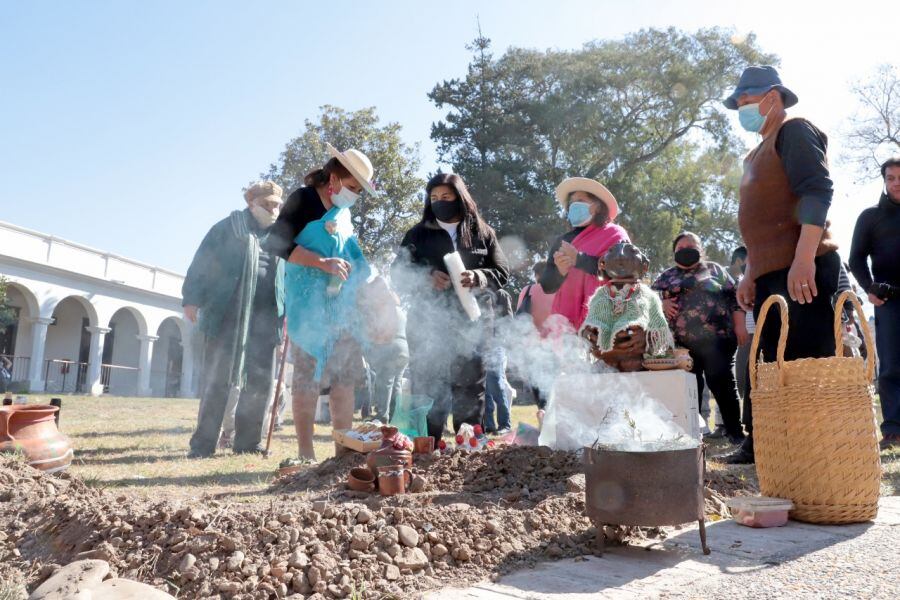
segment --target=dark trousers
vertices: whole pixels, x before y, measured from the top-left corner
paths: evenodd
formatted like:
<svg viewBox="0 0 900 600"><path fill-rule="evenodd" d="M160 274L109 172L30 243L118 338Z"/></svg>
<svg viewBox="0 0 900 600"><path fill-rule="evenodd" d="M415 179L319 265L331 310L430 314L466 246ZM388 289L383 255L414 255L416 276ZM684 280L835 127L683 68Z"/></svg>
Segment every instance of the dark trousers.
<svg viewBox="0 0 900 600"><path fill-rule="evenodd" d="M393 409L402 391L402 376L409 362L409 352L406 340L401 337L388 344L374 345L368 350L366 356L372 372L371 393L376 418L387 424L393 413Z"/></svg>
<svg viewBox="0 0 900 600"><path fill-rule="evenodd" d="M784 359L789 360L835 356L835 344L833 328L834 310L831 301L837 290L840 270L840 258L837 252L831 252L815 259L816 269L815 279L818 293L811 303L800 304L790 299L787 286L788 268L773 272L757 277L754 313L757 323L757 332L761 335L759 347L763 361L775 362L781 323L780 312L775 305L769 310L763 330L759 329L759 312L766 299L773 294L783 295L788 305L789 327ZM752 404L749 395L744 404L745 427L752 432Z"/></svg>
<svg viewBox="0 0 900 600"><path fill-rule="evenodd" d="M883 419L881 429L883 435L900 435L900 297L890 300L880 307L875 307L876 346L880 365L878 384Z"/></svg>
<svg viewBox="0 0 900 600"><path fill-rule="evenodd" d="M694 365L692 371L696 375L698 388L698 410L699 412L704 386L704 378L719 408L727 432L736 434L741 431L740 408L733 368L735 352L737 348L736 339L716 338L693 344L689 348Z"/></svg>
<svg viewBox="0 0 900 600"><path fill-rule="evenodd" d="M428 396L433 402L432 407L427 416L428 435L440 441L448 416L452 413L454 434L464 422L473 425L482 423L485 405L484 388L484 374L481 357L474 350L467 356L458 349L453 350L454 340L447 340L445 353L436 349L436 342L429 342L426 337L418 343L414 337L409 336L410 359L409 370L412 394Z"/></svg>
<svg viewBox="0 0 900 600"><path fill-rule="evenodd" d="M260 445L267 403L273 383L276 340L273 333L277 329L271 324L264 333L251 329L246 358L247 380L236 405L233 449L237 452L251 450ZM221 336L207 339L204 364L204 385L202 390L197 427L190 440L190 449L199 454L213 454L219 438L229 393L229 375L232 365L232 347L237 331L236 327L224 327Z"/></svg>

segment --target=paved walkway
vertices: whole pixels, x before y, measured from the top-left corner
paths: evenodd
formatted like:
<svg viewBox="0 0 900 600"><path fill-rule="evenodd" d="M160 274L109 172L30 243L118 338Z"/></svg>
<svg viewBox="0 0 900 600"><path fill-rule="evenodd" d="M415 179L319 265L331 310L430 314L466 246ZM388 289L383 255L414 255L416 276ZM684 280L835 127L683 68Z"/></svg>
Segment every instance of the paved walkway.
<svg viewBox="0 0 900 600"><path fill-rule="evenodd" d="M708 542L713 554L703 556L696 527L686 527L668 540L645 547L608 547L604 556L544 563L535 568L512 573L496 583L485 582L466 589L445 589L428 596L432 600L585 600L589 598L777 598L900 598L900 496L882 498L877 520L873 523L839 526L822 526L791 522L783 528L751 529L726 520L707 525Z"/></svg>

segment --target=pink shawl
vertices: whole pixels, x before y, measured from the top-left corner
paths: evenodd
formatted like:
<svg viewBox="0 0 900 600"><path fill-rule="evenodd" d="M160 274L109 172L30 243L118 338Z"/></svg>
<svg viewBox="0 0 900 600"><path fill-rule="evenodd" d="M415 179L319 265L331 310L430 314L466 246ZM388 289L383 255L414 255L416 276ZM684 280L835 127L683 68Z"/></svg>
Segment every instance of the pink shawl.
<svg viewBox="0 0 900 600"><path fill-rule="evenodd" d="M587 303L601 283L598 275L586 273L573 266L568 273L554 298L552 313L564 316L576 331L580 328L587 314ZM627 233L620 225L608 224L601 228L590 225L571 241L580 253L584 253L590 256L602 257L610 247L618 243L630 241Z"/></svg>

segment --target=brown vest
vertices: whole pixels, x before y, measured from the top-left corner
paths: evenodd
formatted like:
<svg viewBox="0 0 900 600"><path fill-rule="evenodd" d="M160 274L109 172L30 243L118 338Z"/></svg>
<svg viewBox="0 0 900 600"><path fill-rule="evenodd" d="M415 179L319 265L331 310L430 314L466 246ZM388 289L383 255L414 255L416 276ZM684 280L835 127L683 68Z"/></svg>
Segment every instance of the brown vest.
<svg viewBox="0 0 900 600"><path fill-rule="evenodd" d="M799 199L792 191L780 157L774 147L779 132L774 132L747 155L744 161L744 170L740 188L739 212L738 216L740 232L748 252L748 275L753 280L768 273L787 268L792 264L801 229L797 215ZM830 223L826 221L825 230L816 253L816 257L837 249L837 244L832 241L829 229Z"/></svg>

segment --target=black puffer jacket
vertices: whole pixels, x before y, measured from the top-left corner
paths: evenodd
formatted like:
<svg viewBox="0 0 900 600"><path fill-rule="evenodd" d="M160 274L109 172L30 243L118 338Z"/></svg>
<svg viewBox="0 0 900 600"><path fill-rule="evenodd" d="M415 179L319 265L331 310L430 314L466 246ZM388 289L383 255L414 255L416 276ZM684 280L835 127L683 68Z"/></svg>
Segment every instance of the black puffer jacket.
<svg viewBox="0 0 900 600"><path fill-rule="evenodd" d="M410 315L415 314L416 304L440 298L454 293L453 288L440 292L434 291L430 286L430 273L435 270L447 273L442 257L454 251L453 242L449 234L433 221L424 221L417 224L405 234L392 268L392 282L396 290L410 302ZM503 288L509 279L509 263L500 247L495 233L491 230L482 238L474 234L471 247L462 246L462 241L457 249L465 267L476 274L478 285L475 293L481 307L497 317L511 314L511 298ZM461 309L459 303L449 303Z"/></svg>

